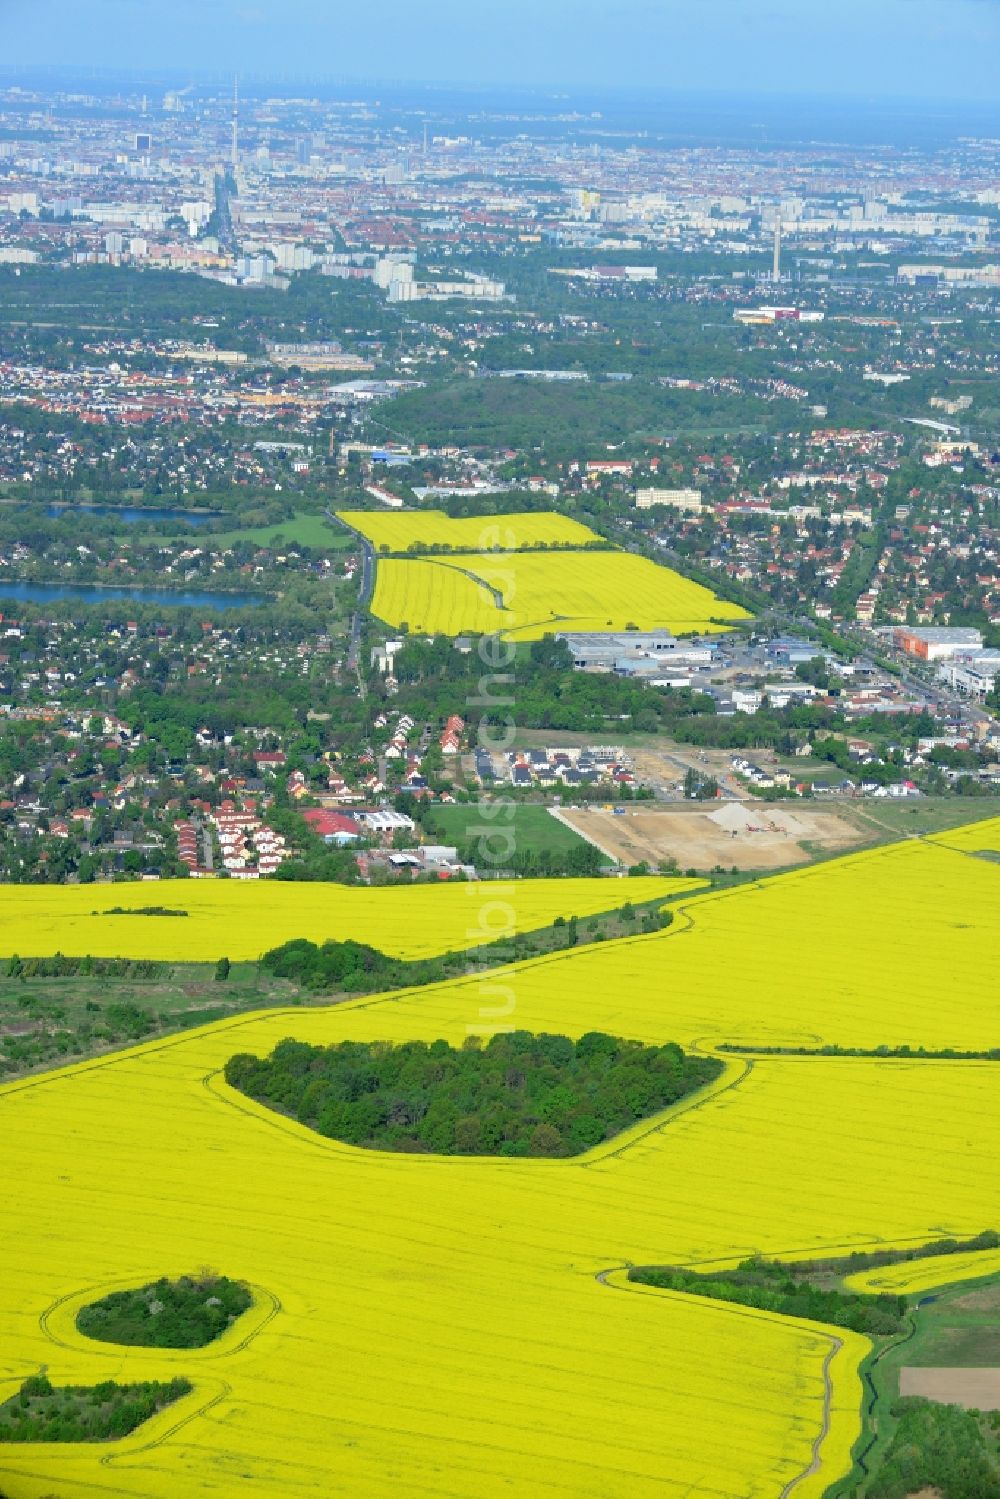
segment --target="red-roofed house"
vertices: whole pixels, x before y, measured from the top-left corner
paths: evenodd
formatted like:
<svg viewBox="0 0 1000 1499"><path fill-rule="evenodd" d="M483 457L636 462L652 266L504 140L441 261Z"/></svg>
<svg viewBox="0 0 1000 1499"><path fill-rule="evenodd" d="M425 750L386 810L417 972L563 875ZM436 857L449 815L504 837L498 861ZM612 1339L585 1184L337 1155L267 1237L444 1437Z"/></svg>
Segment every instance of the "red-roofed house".
<svg viewBox="0 0 1000 1499"><path fill-rule="evenodd" d="M302 815L312 830L324 839L341 845L355 841L362 837L362 829L354 819L346 814L335 810L319 808L305 810Z"/></svg>

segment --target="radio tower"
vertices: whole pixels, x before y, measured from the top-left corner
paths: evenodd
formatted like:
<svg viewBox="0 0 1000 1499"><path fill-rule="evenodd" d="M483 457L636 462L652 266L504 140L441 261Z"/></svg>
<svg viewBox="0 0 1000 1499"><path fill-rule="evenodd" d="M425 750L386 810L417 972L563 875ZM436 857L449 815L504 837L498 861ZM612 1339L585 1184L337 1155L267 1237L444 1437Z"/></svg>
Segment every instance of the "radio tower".
<svg viewBox="0 0 1000 1499"><path fill-rule="evenodd" d="M781 282L781 223L780 218L775 222L772 280L776 285Z"/></svg>
<svg viewBox="0 0 1000 1499"><path fill-rule="evenodd" d="M234 77L234 87L232 121L231 164L233 172L237 170L239 158L238 130L239 126L238 91L238 78Z"/></svg>

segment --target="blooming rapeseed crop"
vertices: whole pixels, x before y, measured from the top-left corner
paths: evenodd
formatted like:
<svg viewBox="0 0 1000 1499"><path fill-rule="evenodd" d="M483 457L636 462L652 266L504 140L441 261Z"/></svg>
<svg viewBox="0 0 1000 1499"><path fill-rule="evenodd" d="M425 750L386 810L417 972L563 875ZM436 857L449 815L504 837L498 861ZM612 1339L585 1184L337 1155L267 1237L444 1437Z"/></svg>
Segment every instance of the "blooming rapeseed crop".
<svg viewBox="0 0 1000 1499"><path fill-rule="evenodd" d="M867 1294L885 1293L919 1295L946 1285L1000 1273L1000 1250L994 1249L928 1257L862 1271L846 1278L845 1283L848 1289Z"/></svg>
<svg viewBox="0 0 1000 1499"><path fill-rule="evenodd" d="M715 621L734 621L750 617L741 607L719 599L707 589L647 559L618 551L525 552L500 556L470 553L433 560L388 559L377 563L372 613L395 628L406 623L413 634L503 633L512 639L535 640L557 628L578 632L665 628L677 633L726 629Z"/></svg>
<svg viewBox="0 0 1000 1499"><path fill-rule="evenodd" d="M465 949L549 925L557 916L588 916L614 908L627 899L636 904L705 886L702 880L651 876L631 878L626 887L602 878L508 881L369 888L310 882L186 880L82 886L0 886L0 955L121 957L169 961L215 961L223 952L233 961L255 960L266 950L300 936L315 942L352 938L400 958L419 958ZM107 915L112 907L143 908L152 904L186 912L186 916Z"/></svg>
<svg viewBox="0 0 1000 1499"><path fill-rule="evenodd" d="M966 852L991 853L1000 856L1000 818L992 818L965 825L937 835L933 840L947 847Z"/></svg>
<svg viewBox="0 0 1000 1499"><path fill-rule="evenodd" d="M378 549L402 552L415 546L426 549L442 546L465 551L517 550L541 546L584 546L601 541L600 537L584 524L557 512L522 512L474 517L454 518L439 510L389 512L338 511L339 519L364 536Z"/></svg>
<svg viewBox="0 0 1000 1499"><path fill-rule="evenodd" d="M11 1499L85 1495L151 1499L253 1493L264 1499L385 1499L595 1498L814 1499L847 1468L861 1408L857 1365L866 1340L744 1309L621 1283L627 1263L706 1263L761 1253L785 1258L969 1234L1000 1223L1000 1066L989 1063L781 1057L731 1061L722 1083L588 1155L564 1162L387 1156L327 1141L229 1091L217 1074L234 1051L266 1052L286 1034L308 1041L461 1037L488 1024L580 1033L595 1026L640 1040L995 1044L997 866L931 843L909 843L686 902L689 920L660 935L600 946L465 981L333 1007L246 1016L0 1090L8 1222L0 1242L0 1397L43 1366L54 1383L190 1377L194 1394L123 1442L97 1450L57 1447L0 1451L0 1486ZM200 1351L162 1352L89 1344L72 1330L75 1307L110 1290L206 1268L250 1282L259 1297L253 1329Z"/></svg>

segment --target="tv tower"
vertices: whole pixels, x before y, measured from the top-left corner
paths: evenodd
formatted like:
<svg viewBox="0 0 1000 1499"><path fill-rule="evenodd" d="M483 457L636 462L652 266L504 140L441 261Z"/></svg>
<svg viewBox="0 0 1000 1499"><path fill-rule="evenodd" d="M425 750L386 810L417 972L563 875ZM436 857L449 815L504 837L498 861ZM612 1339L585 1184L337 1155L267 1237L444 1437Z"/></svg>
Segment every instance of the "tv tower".
<svg viewBox="0 0 1000 1499"><path fill-rule="evenodd" d="M232 116L231 165L235 173L239 163L239 144L238 140L239 120L238 93L238 78L234 77L233 109Z"/></svg>
<svg viewBox="0 0 1000 1499"><path fill-rule="evenodd" d="M782 230L780 217L775 221L774 234L774 240L772 282L776 284L780 283L781 277L781 244Z"/></svg>

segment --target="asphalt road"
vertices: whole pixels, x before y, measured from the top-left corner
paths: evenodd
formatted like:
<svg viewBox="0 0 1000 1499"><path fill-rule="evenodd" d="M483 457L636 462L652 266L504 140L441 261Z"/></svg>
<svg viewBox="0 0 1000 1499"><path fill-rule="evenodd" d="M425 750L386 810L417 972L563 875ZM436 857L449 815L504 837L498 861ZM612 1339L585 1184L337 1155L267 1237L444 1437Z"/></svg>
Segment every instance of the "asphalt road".
<svg viewBox="0 0 1000 1499"><path fill-rule="evenodd" d="M353 615L349 635L346 663L350 670L358 672L363 617L371 597L374 585L375 560L372 546L362 537L351 530L351 537L357 541L361 549L361 577L359 583L358 606ZM330 509L325 509L324 514L333 525L343 527L343 523Z"/></svg>

